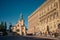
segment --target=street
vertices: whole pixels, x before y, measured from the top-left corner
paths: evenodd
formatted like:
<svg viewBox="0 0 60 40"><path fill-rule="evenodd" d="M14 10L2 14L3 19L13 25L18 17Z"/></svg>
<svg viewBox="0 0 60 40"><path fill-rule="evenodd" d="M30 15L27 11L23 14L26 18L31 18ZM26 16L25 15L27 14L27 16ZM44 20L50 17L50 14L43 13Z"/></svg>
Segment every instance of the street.
<svg viewBox="0 0 60 40"><path fill-rule="evenodd" d="M0 36L0 40L55 40L57 39L53 39L45 38L37 38L33 37L21 36Z"/></svg>

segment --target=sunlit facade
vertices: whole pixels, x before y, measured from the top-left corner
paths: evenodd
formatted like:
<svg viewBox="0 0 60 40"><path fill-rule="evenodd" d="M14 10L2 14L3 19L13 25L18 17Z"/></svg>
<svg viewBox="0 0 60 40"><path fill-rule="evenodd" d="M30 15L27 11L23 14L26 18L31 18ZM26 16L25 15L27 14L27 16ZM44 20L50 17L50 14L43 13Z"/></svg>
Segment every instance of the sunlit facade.
<svg viewBox="0 0 60 40"><path fill-rule="evenodd" d="M57 33L60 29L60 0L46 0L40 7L29 16L28 17L28 33L36 34L37 33L48 34L48 32L55 33Z"/></svg>

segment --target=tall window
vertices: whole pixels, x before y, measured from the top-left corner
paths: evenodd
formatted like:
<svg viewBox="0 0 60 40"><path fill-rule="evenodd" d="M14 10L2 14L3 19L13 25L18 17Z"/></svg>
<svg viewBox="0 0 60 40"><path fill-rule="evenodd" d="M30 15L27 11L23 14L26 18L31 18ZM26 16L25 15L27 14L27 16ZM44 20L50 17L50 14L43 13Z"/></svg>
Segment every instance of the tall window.
<svg viewBox="0 0 60 40"><path fill-rule="evenodd" d="M50 16L50 22L51 20L51 14Z"/></svg>
<svg viewBox="0 0 60 40"><path fill-rule="evenodd" d="M55 4L56 8L58 8L58 3L56 1Z"/></svg>
<svg viewBox="0 0 60 40"><path fill-rule="evenodd" d="M48 6L48 10L49 12L49 8Z"/></svg>
<svg viewBox="0 0 60 40"><path fill-rule="evenodd" d="M57 14L55 12L55 18L57 18Z"/></svg>
<svg viewBox="0 0 60 40"><path fill-rule="evenodd" d="M58 18L58 12L56 12L57 16Z"/></svg>
<svg viewBox="0 0 60 40"><path fill-rule="evenodd" d="M46 19L46 24L47 22L47 17Z"/></svg>
<svg viewBox="0 0 60 40"><path fill-rule="evenodd" d="M55 20L55 14L54 12L53 17Z"/></svg>

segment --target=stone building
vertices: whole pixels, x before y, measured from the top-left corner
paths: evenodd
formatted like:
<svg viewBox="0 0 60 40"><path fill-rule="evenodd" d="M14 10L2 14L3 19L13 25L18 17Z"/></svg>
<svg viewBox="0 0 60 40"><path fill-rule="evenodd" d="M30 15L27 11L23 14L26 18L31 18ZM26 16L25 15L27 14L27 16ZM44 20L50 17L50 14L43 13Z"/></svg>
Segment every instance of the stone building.
<svg viewBox="0 0 60 40"><path fill-rule="evenodd" d="M53 33L51 34L56 33L58 33L60 29L60 0L46 0L40 7L29 16L28 17L28 34L35 34L39 33L46 34Z"/></svg>
<svg viewBox="0 0 60 40"><path fill-rule="evenodd" d="M12 29L12 31L19 35L26 35L26 29L23 18L23 15L21 13L20 18L20 19L17 23Z"/></svg>

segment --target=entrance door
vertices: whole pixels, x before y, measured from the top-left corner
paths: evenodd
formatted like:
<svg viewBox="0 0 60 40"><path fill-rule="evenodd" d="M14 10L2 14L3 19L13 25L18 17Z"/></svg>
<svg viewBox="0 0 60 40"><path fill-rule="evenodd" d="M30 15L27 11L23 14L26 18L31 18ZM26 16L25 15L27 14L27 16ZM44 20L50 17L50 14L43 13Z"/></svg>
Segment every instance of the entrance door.
<svg viewBox="0 0 60 40"><path fill-rule="evenodd" d="M49 26L47 26L47 30L49 34Z"/></svg>

